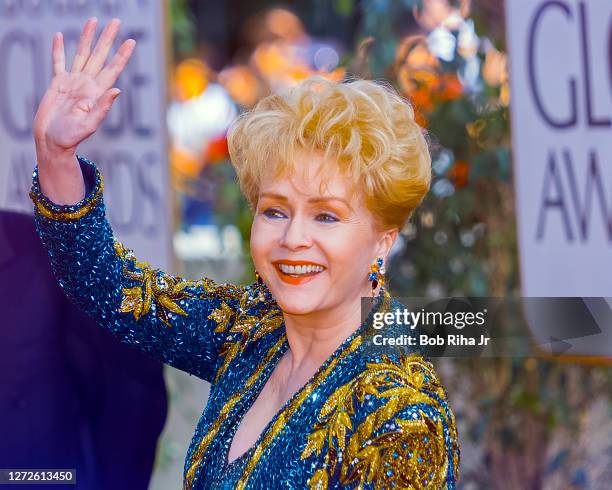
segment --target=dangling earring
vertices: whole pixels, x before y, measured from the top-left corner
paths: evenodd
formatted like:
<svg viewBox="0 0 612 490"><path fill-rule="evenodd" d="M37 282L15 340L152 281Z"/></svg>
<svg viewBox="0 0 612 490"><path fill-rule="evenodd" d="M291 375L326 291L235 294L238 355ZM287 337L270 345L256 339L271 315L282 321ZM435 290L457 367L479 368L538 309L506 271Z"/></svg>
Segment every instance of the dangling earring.
<svg viewBox="0 0 612 490"><path fill-rule="evenodd" d="M374 297L374 292L380 283L381 287L384 285L384 275L385 271L384 266L384 261L382 257L378 257L375 263L371 265L368 280L371 281L372 291L372 297Z"/></svg>
<svg viewBox="0 0 612 490"><path fill-rule="evenodd" d="M257 282L259 293L258 295L259 301L265 301L265 293L264 295L265 288L265 284L259 273L255 269L254 274Z"/></svg>

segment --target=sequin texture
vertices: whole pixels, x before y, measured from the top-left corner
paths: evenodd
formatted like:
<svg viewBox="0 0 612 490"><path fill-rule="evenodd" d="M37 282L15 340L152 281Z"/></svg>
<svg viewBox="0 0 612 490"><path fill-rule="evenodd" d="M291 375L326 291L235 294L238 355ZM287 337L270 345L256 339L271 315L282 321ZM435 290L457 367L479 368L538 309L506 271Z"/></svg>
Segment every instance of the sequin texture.
<svg viewBox="0 0 612 490"><path fill-rule="evenodd" d="M288 347L282 312L265 284L232 285L207 279L187 280L170 275L136 259L133 253L115 239L106 217L101 175L94 164L80 155L78 159L86 182L86 197L74 206L58 206L47 199L40 190L35 169L31 194L34 203L37 229L48 252L54 272L67 297L121 340L172 366L211 382L210 398L195 429L185 460L183 489L363 488L367 489L432 488L454 489L457 480L460 454L455 420L446 394L430 362L419 353L373 353L363 346L374 332L371 323L373 311L389 311L404 307L381 287L381 294L372 300L372 310L359 328L337 348L303 387L294 394L265 427L253 447L237 459L228 463L227 454L237 428Z"/></svg>

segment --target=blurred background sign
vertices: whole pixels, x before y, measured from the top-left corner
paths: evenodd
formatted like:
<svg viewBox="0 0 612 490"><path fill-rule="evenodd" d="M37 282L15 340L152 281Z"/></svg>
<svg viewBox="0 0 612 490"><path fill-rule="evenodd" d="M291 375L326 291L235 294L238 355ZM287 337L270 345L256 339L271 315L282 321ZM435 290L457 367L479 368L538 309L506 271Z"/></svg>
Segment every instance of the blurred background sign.
<svg viewBox="0 0 612 490"><path fill-rule="evenodd" d="M123 21L112 54L126 38L136 39L137 47L129 63L117 83L122 93L101 128L79 148L79 153L97 163L105 178L105 196L108 207L107 212L117 238L134 250L138 258L165 268L170 267L170 215L165 114L166 110L166 28L165 3L139 0L121 2L0 2L0 143L0 207L30 212L32 208L28 195L32 171L36 162L32 133L32 125L36 109L52 77L51 42L54 31L63 31L65 41L67 65L69 71L83 24L88 17L98 16L98 34L111 18L118 17Z"/></svg>
<svg viewBox="0 0 612 490"><path fill-rule="evenodd" d="M524 301L525 316L539 344L554 354L606 357L612 354L612 299L612 274L607 272L612 262L612 169L610 158L612 151L612 64L611 51L612 3L605 0L588 2L572 0L511 0L506 3L508 25L507 31L510 56L512 95L511 100L515 181L522 291L524 296L577 297L562 304L539 301ZM581 315L561 313L569 308Z"/></svg>
<svg viewBox="0 0 612 490"><path fill-rule="evenodd" d="M573 0L507 0L506 5L508 47L510 54L512 96L511 101L514 162L522 287L525 296L612 296L612 162L612 3L608 0L581 1Z"/></svg>

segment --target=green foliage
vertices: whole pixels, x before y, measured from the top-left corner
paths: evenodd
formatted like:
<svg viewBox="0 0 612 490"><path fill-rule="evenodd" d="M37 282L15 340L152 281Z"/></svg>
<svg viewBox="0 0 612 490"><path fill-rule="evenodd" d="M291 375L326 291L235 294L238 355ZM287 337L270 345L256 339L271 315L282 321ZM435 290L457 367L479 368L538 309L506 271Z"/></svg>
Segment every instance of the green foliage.
<svg viewBox="0 0 612 490"><path fill-rule="evenodd" d="M170 5L170 19L173 44L176 53L180 55L193 52L195 49L197 41L197 28L193 14L189 9L187 0L171 0Z"/></svg>

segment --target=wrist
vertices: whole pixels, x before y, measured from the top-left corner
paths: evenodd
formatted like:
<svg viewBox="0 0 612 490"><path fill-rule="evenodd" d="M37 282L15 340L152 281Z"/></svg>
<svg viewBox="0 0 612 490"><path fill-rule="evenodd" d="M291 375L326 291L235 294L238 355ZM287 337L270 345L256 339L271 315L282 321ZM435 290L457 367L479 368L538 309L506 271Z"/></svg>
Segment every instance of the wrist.
<svg viewBox="0 0 612 490"><path fill-rule="evenodd" d="M65 149L53 144L42 138L35 137L36 154L39 167L58 167L73 164L73 165L77 164L76 148Z"/></svg>
<svg viewBox="0 0 612 490"><path fill-rule="evenodd" d="M85 187L82 172L76 155L51 153L38 155L38 177L41 193L54 203L60 205L74 205L83 199L85 195Z"/></svg>

